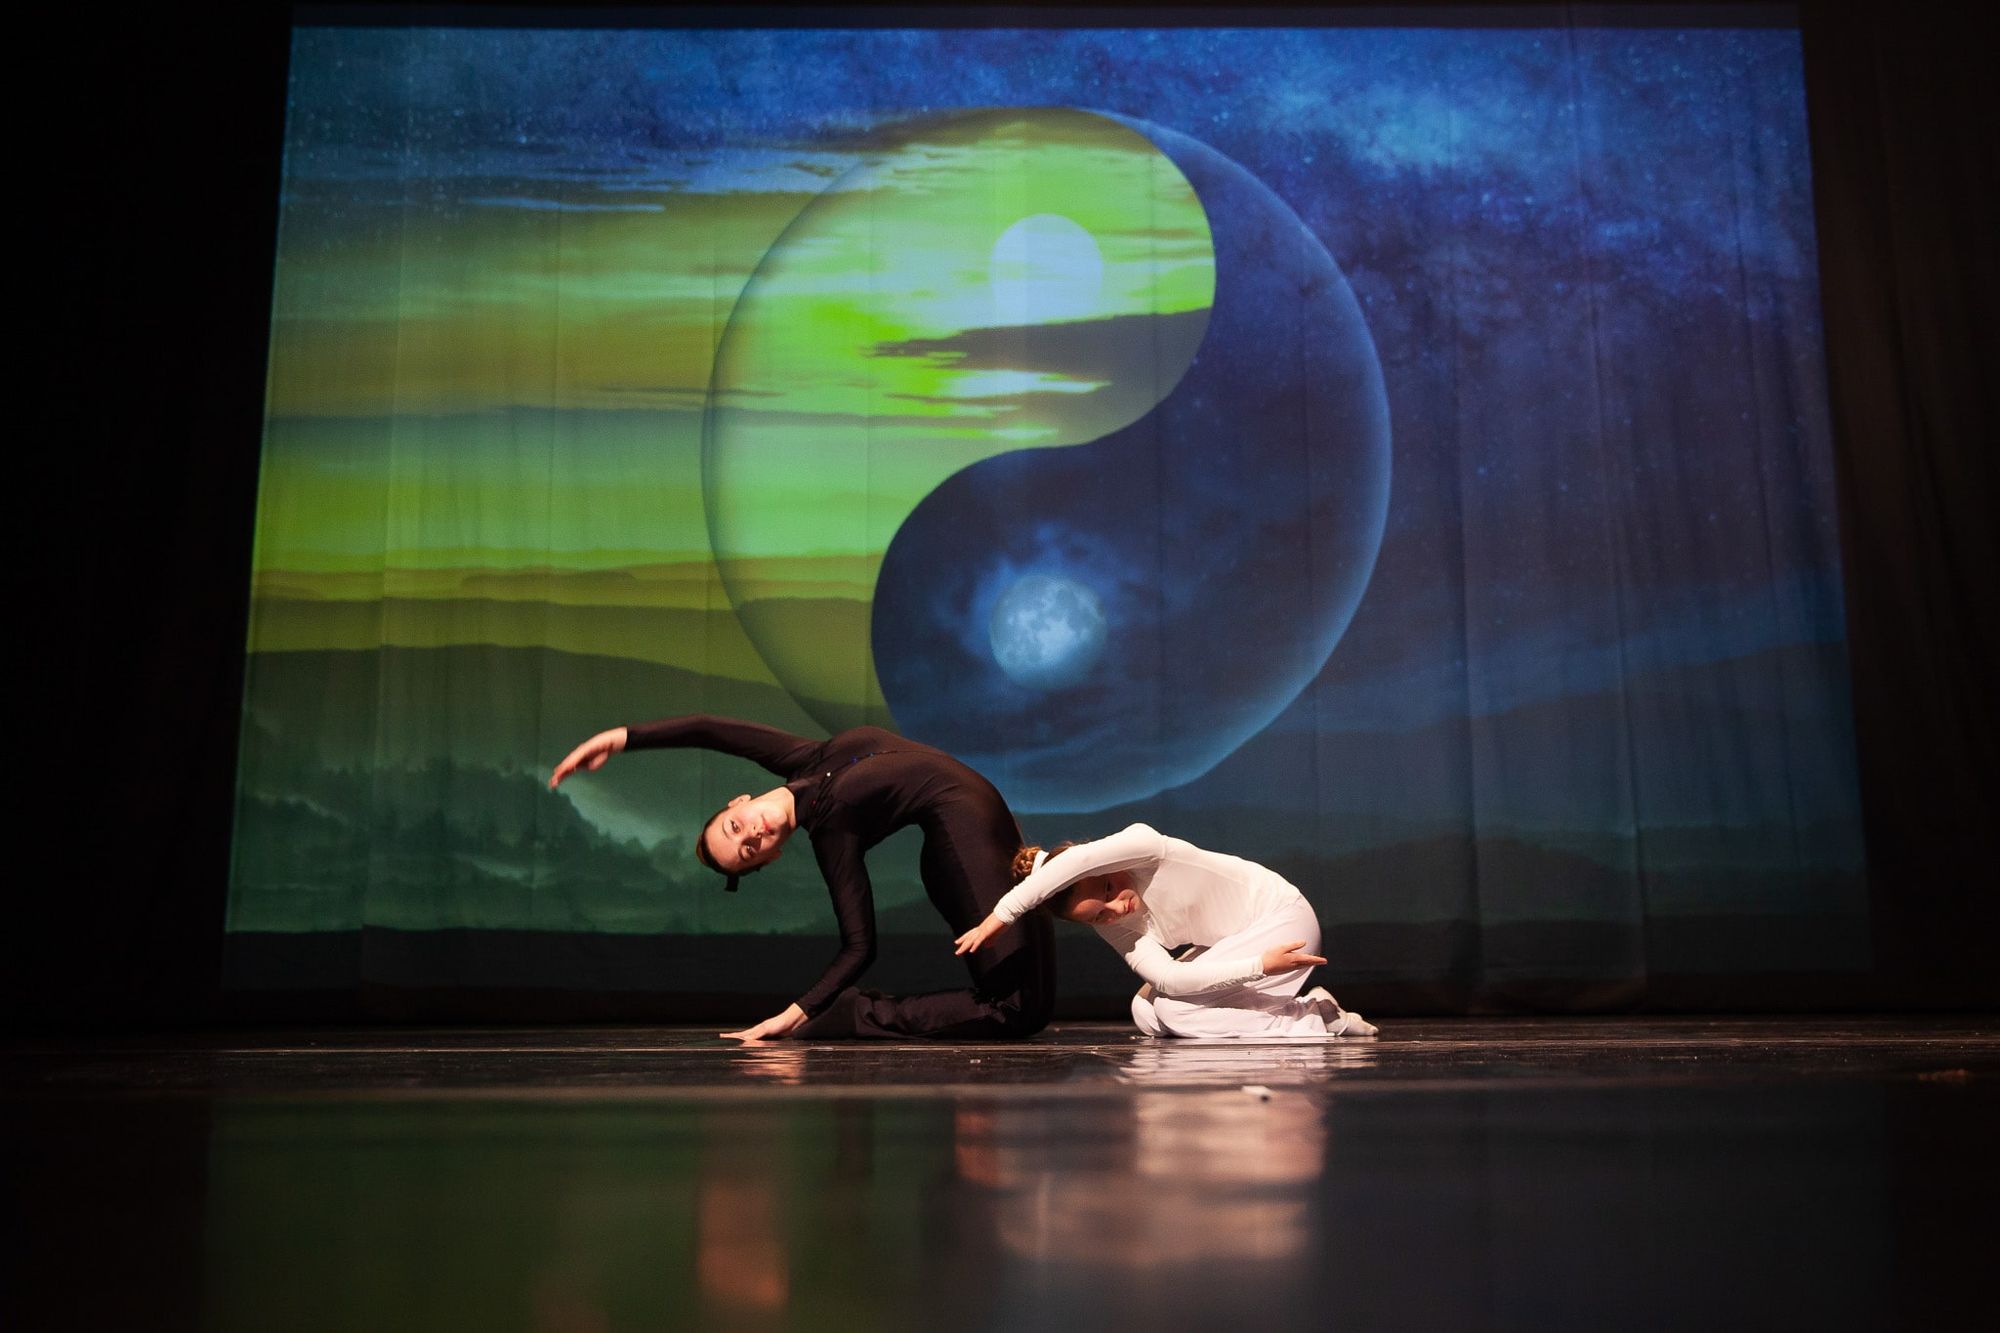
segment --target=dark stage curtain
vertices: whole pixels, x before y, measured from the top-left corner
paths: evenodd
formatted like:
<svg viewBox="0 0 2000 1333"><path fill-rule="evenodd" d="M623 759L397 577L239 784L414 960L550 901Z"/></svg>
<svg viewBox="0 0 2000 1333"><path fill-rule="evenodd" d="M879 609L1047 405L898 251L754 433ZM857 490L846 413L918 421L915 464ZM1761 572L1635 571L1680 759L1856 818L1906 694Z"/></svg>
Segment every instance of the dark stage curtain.
<svg viewBox="0 0 2000 1333"><path fill-rule="evenodd" d="M1974 38L1968 14L1885 6L1809 6L1803 21L1837 468L1841 486L1856 720L1882 999L1890 1003L1991 1004L1997 996L1992 951L2000 941L2000 897L1989 886L2000 850L1992 804L2000 768L1993 699L2000 653L1996 653L1993 455L1996 444L1996 161L1990 46Z"/></svg>
<svg viewBox="0 0 2000 1333"><path fill-rule="evenodd" d="M23 77L60 110L38 131L59 205L36 210L26 283L47 296L52 338L36 333L47 369L24 383L35 425L14 447L37 482L18 493L16 577L39 614L10 649L18 670L16 775L27 796L10 824L21 848L10 882L0 1023L29 1027L187 1022L212 1013L217 989L250 561L289 33L283 5L201 22L183 11L67 12L34 46L63 60L29 59Z"/></svg>

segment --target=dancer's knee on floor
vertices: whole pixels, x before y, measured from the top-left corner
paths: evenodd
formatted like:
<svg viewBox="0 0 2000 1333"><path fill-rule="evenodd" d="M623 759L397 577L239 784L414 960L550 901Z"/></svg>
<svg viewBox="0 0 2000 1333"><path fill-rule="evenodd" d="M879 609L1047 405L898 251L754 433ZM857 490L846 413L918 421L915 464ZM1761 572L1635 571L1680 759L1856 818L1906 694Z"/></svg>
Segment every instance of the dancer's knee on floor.
<svg viewBox="0 0 2000 1333"><path fill-rule="evenodd" d="M1016 996L1000 1001L993 1006L993 1012L998 1021L1002 1034L1007 1038L1025 1038L1037 1034L1046 1027L1052 1015L1052 999Z"/></svg>
<svg viewBox="0 0 2000 1333"><path fill-rule="evenodd" d="M1049 1015L1044 1012L1028 1013L1016 1010L1002 1010L1001 1015L1001 1024L1004 1034L1009 1038L1026 1038L1036 1035L1048 1025Z"/></svg>

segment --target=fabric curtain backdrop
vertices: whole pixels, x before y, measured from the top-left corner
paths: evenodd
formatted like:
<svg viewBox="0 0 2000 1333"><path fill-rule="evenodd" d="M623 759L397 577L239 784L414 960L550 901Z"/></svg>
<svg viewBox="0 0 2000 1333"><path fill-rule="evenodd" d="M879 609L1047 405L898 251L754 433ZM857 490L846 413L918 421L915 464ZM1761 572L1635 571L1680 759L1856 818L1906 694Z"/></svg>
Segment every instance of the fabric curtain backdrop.
<svg viewBox="0 0 2000 1333"><path fill-rule="evenodd" d="M544 777L572 743L605 726L683 711L729 712L813 735L871 720L959 753L994 778L1036 837L1091 837L1134 820L1278 868L1314 901L1341 992L1409 1008L1687 1003L1866 975L1871 964L1800 36L1790 27L1590 26L1556 6L1525 26L1141 31L594 31L299 27L294 38L228 917L228 985L242 991L669 996L784 990L829 946L824 894L801 854L726 897L689 854L700 816L764 776L716 756L634 755L549 794ZM952 975L948 945L915 880L912 849L892 843L873 858L886 973L907 984ZM1126 980L1083 932L1065 941L1065 990L1110 997Z"/></svg>

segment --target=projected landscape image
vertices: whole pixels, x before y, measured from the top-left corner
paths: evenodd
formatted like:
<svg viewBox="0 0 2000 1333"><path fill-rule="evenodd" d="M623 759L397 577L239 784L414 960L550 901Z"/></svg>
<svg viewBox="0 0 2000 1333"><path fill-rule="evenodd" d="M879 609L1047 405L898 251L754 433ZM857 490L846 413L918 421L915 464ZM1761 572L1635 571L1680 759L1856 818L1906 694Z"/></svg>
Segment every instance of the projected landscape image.
<svg viewBox="0 0 2000 1333"><path fill-rule="evenodd" d="M634 754L550 794L546 772L574 742L608 725L701 710L817 734L868 721L958 753L993 778L1036 838L1089 837L1135 820L1278 868L1312 897L1343 975L1501 995L1517 981L1636 988L1651 975L1839 969L1866 963L1866 931L1798 37L1787 27L949 31L591 31L300 27L294 40L229 923L232 985L384 984L729 989L710 942L825 934L827 898L803 854L724 896L690 853L699 818L766 775L720 755ZM870 857L881 928L930 950L945 933L899 840ZM648 939L689 964L662 974L607 961L606 941ZM1110 986L1094 952L1068 976Z"/></svg>

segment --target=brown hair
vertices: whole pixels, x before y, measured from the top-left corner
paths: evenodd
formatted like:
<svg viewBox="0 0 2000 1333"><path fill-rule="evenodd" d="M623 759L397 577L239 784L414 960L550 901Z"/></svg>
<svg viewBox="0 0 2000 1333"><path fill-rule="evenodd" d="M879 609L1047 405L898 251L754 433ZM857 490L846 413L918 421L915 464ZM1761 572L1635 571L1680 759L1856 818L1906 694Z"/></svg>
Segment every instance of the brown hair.
<svg viewBox="0 0 2000 1333"><path fill-rule="evenodd" d="M1039 845L1025 845L1018 850L1011 863L1011 873L1013 882L1017 884L1026 878L1034 869L1035 857L1044 851ZM1073 841L1066 840L1058 844L1046 854L1051 858L1076 845Z"/></svg>

